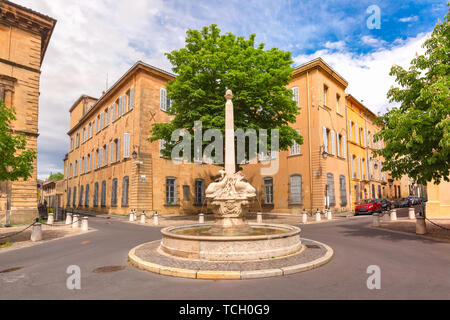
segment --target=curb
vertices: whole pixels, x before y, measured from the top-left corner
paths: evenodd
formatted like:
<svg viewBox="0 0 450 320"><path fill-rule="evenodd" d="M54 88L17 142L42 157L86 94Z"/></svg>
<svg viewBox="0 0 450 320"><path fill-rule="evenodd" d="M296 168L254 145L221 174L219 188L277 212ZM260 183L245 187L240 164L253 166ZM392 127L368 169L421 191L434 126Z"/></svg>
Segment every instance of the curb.
<svg viewBox="0 0 450 320"><path fill-rule="evenodd" d="M314 269L322 266L331 261L334 255L333 249L326 244L313 240L302 238L302 240L306 240L314 242L321 245L326 249L326 253L322 256L312 261L305 263L296 265L273 269L252 270L244 271L214 270L199 270L170 267L157 264L142 259L135 255L136 250L149 243L144 243L131 249L128 254L128 261L131 265L140 269L152 272L158 274L167 275L177 277L196 279L217 280L241 280L263 278L288 275ZM154 242L161 240L151 241Z"/></svg>

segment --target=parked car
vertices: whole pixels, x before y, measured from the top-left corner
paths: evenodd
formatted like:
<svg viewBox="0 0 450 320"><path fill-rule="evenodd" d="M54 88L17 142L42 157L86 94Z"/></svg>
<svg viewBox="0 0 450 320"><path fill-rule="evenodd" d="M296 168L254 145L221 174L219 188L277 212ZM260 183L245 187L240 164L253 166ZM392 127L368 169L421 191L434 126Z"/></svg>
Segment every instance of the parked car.
<svg viewBox="0 0 450 320"><path fill-rule="evenodd" d="M376 212L381 212L382 210L382 206L381 202L376 199L370 198L369 199L365 199L360 201L355 207L355 215L366 213L368 213L372 214Z"/></svg>
<svg viewBox="0 0 450 320"><path fill-rule="evenodd" d="M380 201L382 205L382 210L384 211L391 210L393 206L392 202L389 200L385 198Z"/></svg>
<svg viewBox="0 0 450 320"><path fill-rule="evenodd" d="M411 199L409 197L405 197L401 199L399 203L399 207L401 208L402 207L409 207L412 203Z"/></svg>

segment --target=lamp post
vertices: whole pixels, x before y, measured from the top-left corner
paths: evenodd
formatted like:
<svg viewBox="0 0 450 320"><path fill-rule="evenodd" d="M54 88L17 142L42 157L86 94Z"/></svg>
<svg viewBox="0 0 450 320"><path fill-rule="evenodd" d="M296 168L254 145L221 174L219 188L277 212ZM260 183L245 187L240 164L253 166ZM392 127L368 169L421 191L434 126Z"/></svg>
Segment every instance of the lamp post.
<svg viewBox="0 0 450 320"><path fill-rule="evenodd" d="M320 174L322 174L322 169L320 161L320 160L321 155L323 159L326 160L328 155L328 154L325 148L325 145L321 145L319 149L319 160L320 170ZM328 208L328 184L326 184L325 187L325 209L327 212Z"/></svg>

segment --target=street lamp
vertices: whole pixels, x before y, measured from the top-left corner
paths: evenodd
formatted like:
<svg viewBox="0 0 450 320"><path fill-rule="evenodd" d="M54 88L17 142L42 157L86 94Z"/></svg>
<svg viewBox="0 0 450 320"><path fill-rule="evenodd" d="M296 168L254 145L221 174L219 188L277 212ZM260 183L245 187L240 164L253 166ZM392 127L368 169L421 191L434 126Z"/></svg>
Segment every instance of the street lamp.
<svg viewBox="0 0 450 320"><path fill-rule="evenodd" d="M325 151L325 146L320 146L319 153L320 154L322 155L323 159L327 159L328 154L326 150ZM322 150L323 148L323 152Z"/></svg>
<svg viewBox="0 0 450 320"><path fill-rule="evenodd" d="M133 151L132 156L133 159L136 159L137 158L137 154L136 151Z"/></svg>

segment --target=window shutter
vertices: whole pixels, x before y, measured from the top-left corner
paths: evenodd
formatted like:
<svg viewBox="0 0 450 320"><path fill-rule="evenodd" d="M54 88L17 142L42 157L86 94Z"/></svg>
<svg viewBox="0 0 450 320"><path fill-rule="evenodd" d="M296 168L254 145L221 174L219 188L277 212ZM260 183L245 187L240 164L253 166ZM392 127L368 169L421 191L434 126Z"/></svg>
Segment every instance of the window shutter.
<svg viewBox="0 0 450 320"><path fill-rule="evenodd" d="M358 143L359 143L359 135L358 126L359 125L355 124L355 142Z"/></svg>
<svg viewBox="0 0 450 320"><path fill-rule="evenodd" d="M323 139L324 151L328 152L328 142L327 131L326 127L323 127Z"/></svg>
<svg viewBox="0 0 450 320"><path fill-rule="evenodd" d="M124 158L129 158L130 148L130 137L129 133L124 133Z"/></svg>
<svg viewBox="0 0 450 320"><path fill-rule="evenodd" d="M349 137L350 142L352 139L352 122L353 121L349 120L349 133L348 131Z"/></svg>
<svg viewBox="0 0 450 320"><path fill-rule="evenodd" d="M166 104L167 103L166 98L166 89L162 88L160 90L160 109L164 111L168 110L167 109Z"/></svg>
<svg viewBox="0 0 450 320"><path fill-rule="evenodd" d="M134 87L135 86L131 87L130 91L129 110L132 110L134 106Z"/></svg>
<svg viewBox="0 0 450 320"><path fill-rule="evenodd" d="M335 141L335 133L332 129L331 132L331 154L334 155L336 154Z"/></svg>
<svg viewBox="0 0 450 320"><path fill-rule="evenodd" d="M340 144L341 138L340 140L340 135L338 132L336 135L336 140L337 152L337 156L341 156L340 148Z"/></svg>
<svg viewBox="0 0 450 320"><path fill-rule="evenodd" d="M112 119L111 122L115 121L115 110L116 106L114 102L111 109L112 113L111 118Z"/></svg>
<svg viewBox="0 0 450 320"><path fill-rule="evenodd" d="M111 142L110 145L110 161L111 165L113 163L114 147L114 142Z"/></svg>
<svg viewBox="0 0 450 320"><path fill-rule="evenodd" d="M296 105L299 106L299 92L298 87L294 87L291 89L293 93L293 101L295 101Z"/></svg>
<svg viewBox="0 0 450 320"><path fill-rule="evenodd" d="M116 161L120 161L120 138L117 139L116 154L117 152L116 157Z"/></svg>
<svg viewBox="0 0 450 320"><path fill-rule="evenodd" d="M356 159L357 163L357 170L358 176L357 174L358 179L361 179L361 174L360 159L357 155Z"/></svg>

